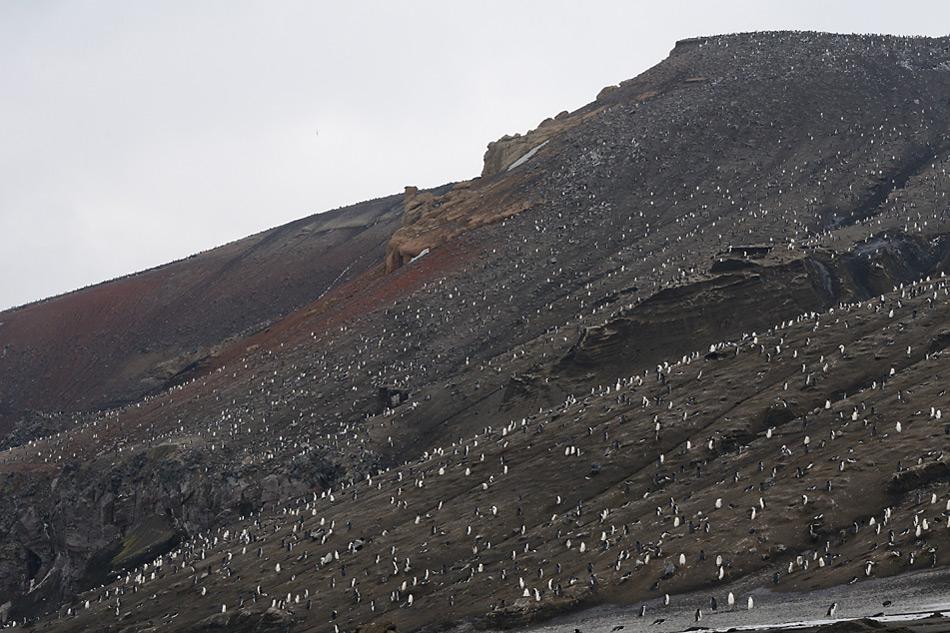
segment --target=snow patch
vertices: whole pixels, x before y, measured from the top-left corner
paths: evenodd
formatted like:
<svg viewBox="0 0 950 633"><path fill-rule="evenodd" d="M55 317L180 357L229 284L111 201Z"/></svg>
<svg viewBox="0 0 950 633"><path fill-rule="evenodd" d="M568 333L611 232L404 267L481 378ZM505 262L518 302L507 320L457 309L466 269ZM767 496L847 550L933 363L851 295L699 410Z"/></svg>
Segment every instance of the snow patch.
<svg viewBox="0 0 950 633"><path fill-rule="evenodd" d="M544 141L544 142L530 150L510 165L507 167L506 171L511 171L511 170L520 166L526 162L536 154L540 149L546 145L550 141Z"/></svg>
<svg viewBox="0 0 950 633"><path fill-rule="evenodd" d="M430 248L426 247L420 253L415 256L411 258L409 262L410 264L420 259L426 255L430 252Z"/></svg>

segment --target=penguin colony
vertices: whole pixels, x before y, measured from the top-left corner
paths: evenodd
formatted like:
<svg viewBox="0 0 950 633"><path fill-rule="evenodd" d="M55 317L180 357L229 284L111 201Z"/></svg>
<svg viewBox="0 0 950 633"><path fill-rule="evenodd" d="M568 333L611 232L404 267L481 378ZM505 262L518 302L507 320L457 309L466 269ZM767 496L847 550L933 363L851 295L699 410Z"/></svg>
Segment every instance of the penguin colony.
<svg viewBox="0 0 950 633"><path fill-rule="evenodd" d="M832 109L815 112L802 142L774 169L723 161L627 201L600 194L612 180L634 174L647 183L669 166L661 147L676 147L682 126L661 122L674 111L684 124L718 113L733 125L760 124L777 147L793 127L726 110L723 98L738 86L724 78L721 85L697 84L689 101L672 91L663 107L619 100L570 140L582 146L558 155L555 141L519 169L535 169L543 191L558 193L559 203L527 212L471 238L469 268L434 277L370 314L312 331L301 325L283 341L250 350L203 378L0 454L0 469L12 476L42 477L84 464L117 465L159 454L170 464L198 465L191 493L209 497L229 474L256 472L263 490L243 513L223 519L176 517L192 528L180 544L77 595L34 623L42 631L116 630L144 621L183 627L251 611L287 618L298 631L352 631L366 623L395 622L407 630L432 619L504 618L598 601L633 604L700 589L752 610L754 600L715 589L752 573L766 573L779 590L829 586L947 564L950 535L950 483L946 477L949 283L938 259L919 270L894 264L894 250L937 251L949 226L947 152L931 136L948 114L922 97L882 94L875 125ZM785 296L785 305L759 304L767 323L723 340L704 338L702 330L661 347L647 365L644 356L597 366L586 379L560 371L585 340L580 335L651 315L658 290L681 292L722 283L707 264L732 244L772 242L778 254L764 266L795 267L830 283L812 295ZM914 74L948 62L941 47L908 39L766 34L708 39L703 54L736 63L778 64L769 51L793 44L860 78L874 69L863 60L883 46ZM506 389L512 374L541 376L540 403L481 425L463 413L445 423L427 414L448 393L463 411ZM931 152L898 187L875 193L881 176L906 157L908 146ZM831 267L843 260L872 270L836 297ZM366 414L379 383L414 393L409 401ZM319 476L289 478L283 466L316 464ZM394 276L401 280L441 260L435 252ZM855 209L855 200L875 203L854 216L829 217L827 209ZM502 324L516 334L517 345L496 345ZM639 78L676 72L676 58ZM833 150L841 139L860 140L860 151ZM851 181L867 184L864 194L847 191ZM537 286L550 292L523 300ZM465 345L449 344L462 332ZM636 286L636 298L619 291Z"/></svg>

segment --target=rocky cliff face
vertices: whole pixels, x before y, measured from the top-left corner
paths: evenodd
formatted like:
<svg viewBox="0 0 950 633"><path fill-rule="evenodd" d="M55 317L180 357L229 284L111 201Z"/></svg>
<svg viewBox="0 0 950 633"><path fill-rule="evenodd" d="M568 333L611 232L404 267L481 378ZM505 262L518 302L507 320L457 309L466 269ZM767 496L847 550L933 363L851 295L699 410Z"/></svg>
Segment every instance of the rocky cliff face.
<svg viewBox="0 0 950 633"><path fill-rule="evenodd" d="M765 578L781 589L829 586L884 575L947 563L946 394L950 250L949 178L950 40L769 32L680 42L667 60L544 128L546 137L496 147L485 176L425 193L409 188L375 226L387 234L359 272L259 331L226 342L181 383L120 407L71 419L35 410L30 427L51 435L0 452L0 603L9 619L38 618L52 631L128 631L157 625L181 632L225 626L287 630L416 630L428 626L521 624L592 604L635 604L657 596Z"/></svg>
<svg viewBox="0 0 950 633"><path fill-rule="evenodd" d="M484 225L496 223L530 208L537 203L530 190L530 181L518 180L484 183L477 181L458 182L448 191L440 195L430 192L419 193L415 187L407 187L404 197L405 207L402 224L393 234L387 246L386 257L386 271L390 272L407 263L428 249L433 249L462 234Z"/></svg>

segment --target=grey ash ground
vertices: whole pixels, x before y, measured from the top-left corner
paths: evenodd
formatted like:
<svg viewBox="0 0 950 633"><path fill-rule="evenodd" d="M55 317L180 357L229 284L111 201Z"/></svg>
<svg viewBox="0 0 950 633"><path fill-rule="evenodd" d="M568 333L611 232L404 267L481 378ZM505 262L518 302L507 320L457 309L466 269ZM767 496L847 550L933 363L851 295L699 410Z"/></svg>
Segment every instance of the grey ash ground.
<svg viewBox="0 0 950 633"><path fill-rule="evenodd" d="M519 165L432 192L384 200L346 230L369 241L386 232L388 245L353 250L360 258L352 274L339 244L321 282L308 290L298 274L265 325L251 332L202 327L200 361L160 389L128 386L135 373L98 371L94 389L115 406L90 397L68 406L81 363L60 373L36 368L28 406L7 406L14 440L0 456L0 613L6 623L52 631L400 631L524 627L593 607L638 609L671 596L720 596L740 582L753 595L845 588L950 564L950 400L947 383L950 336L950 174L950 40L796 33L757 33L684 41L658 66L526 135L536 152ZM63 301L82 304L83 292L1 315L0 340L24 367L42 356L27 335ZM149 325L129 317L124 334L137 344L149 337ZM266 281L291 259L255 259ZM127 347L114 346L124 368L146 362ZM135 297L135 276L124 281L116 296ZM232 304L205 305L204 324ZM623 625L648 630L648 617ZM110 335L91 329L90 345ZM77 363L100 359L80 349Z"/></svg>

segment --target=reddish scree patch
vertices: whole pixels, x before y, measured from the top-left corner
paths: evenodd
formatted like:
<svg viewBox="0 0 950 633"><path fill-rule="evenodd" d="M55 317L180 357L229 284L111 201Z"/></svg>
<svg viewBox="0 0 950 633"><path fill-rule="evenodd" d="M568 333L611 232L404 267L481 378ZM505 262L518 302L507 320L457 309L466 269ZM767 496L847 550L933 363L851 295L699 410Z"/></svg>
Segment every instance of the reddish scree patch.
<svg viewBox="0 0 950 633"><path fill-rule="evenodd" d="M265 330L241 341L218 356L214 367L225 365L245 355L250 347L257 346L275 349L282 344L293 343L310 336L310 332L325 332L367 314L387 307L396 300L412 294L426 283L460 268L475 255L473 245L458 239L441 246L411 265L405 266L387 275L381 264L352 280L336 288L320 299L294 312Z"/></svg>
<svg viewBox="0 0 950 633"><path fill-rule="evenodd" d="M226 382L241 381L245 372L241 360L256 349L277 349L282 345L295 344L309 338L312 333L324 333L378 310L385 309L395 301L410 295L424 285L461 268L476 256L480 242L470 235L446 243L411 265L404 266L390 274L385 273L382 263L331 291L323 297L293 312L270 327L223 350L195 381L123 409L115 416L108 417L96 429L97 438L93 441L91 433L69 432L71 450L79 453L96 450L96 446L116 446L137 441L177 426L179 418L203 414L204 404L212 402L211 395ZM155 282L150 274L120 284L113 284L97 289L96 301L101 301L106 308L111 300L120 301L135 297L137 292L148 292L148 283ZM15 472L51 473L58 469L58 465L10 460L0 464L0 468ZM45 450L46 441L40 440L35 448ZM219 367L226 367L228 371L216 372ZM82 292L75 300L85 300Z"/></svg>
<svg viewBox="0 0 950 633"><path fill-rule="evenodd" d="M102 366L87 352L100 349L105 357L109 355L109 344L119 339L118 334L125 331L150 309L147 300L164 281L162 271L157 270L56 298L53 309L48 301L29 305L5 315L3 326L0 330L0 346L7 344L31 350L36 364L42 367L48 391L42 395L44 400L52 393L82 401L84 392L108 367ZM39 407L43 402L28 401L20 405Z"/></svg>
<svg viewBox="0 0 950 633"><path fill-rule="evenodd" d="M176 426L178 418L188 415L197 402L202 402L224 382L241 381L242 363L238 362L256 347L276 349L282 344L292 344L310 337L310 332L326 332L377 310L384 309L397 300L413 293L425 284L462 267L471 260L477 250L472 240L454 240L433 251L425 257L388 275L381 264L335 289L320 299L292 313L269 328L235 344L218 355L206 373L195 381L125 409L97 428L97 439L93 441L90 434L72 432L72 449L79 451L122 441L131 442ZM45 470L45 464L8 463L1 467L19 470L35 467ZM218 373L213 370L223 366L231 370ZM43 448L45 444L41 439L37 448Z"/></svg>

